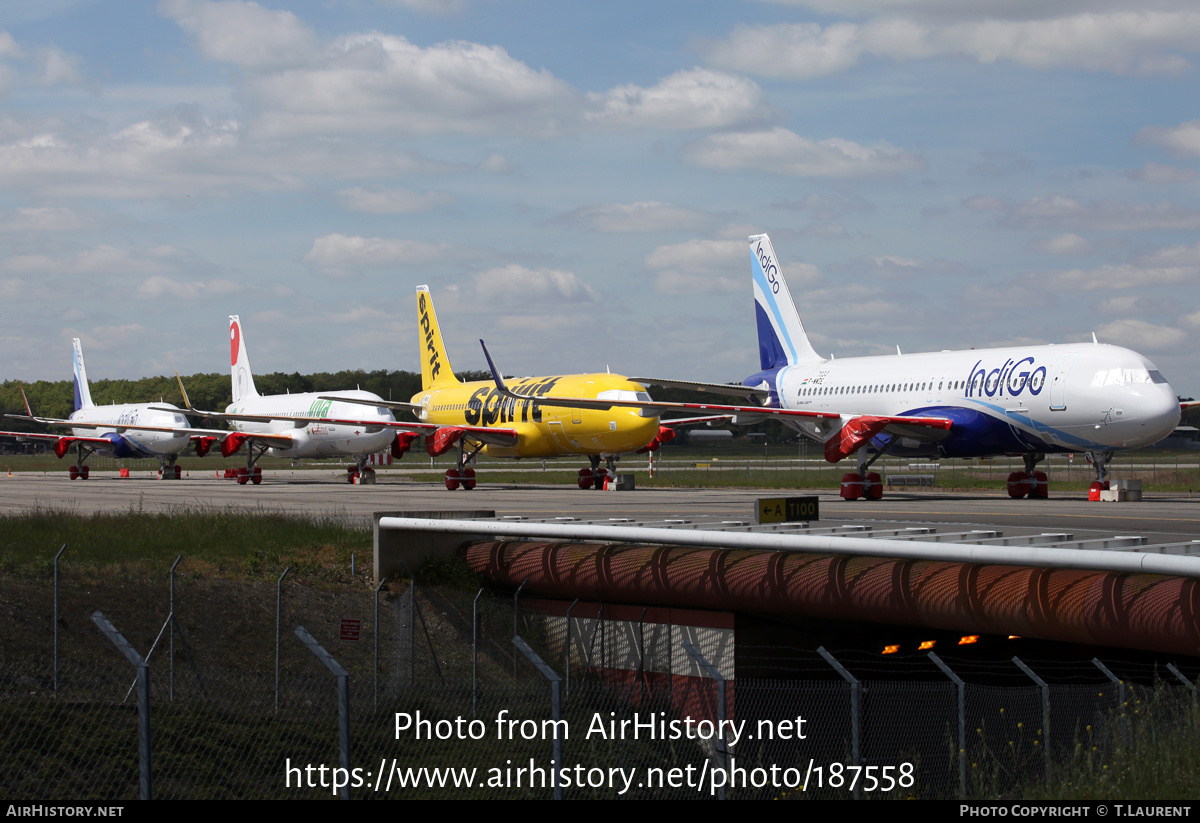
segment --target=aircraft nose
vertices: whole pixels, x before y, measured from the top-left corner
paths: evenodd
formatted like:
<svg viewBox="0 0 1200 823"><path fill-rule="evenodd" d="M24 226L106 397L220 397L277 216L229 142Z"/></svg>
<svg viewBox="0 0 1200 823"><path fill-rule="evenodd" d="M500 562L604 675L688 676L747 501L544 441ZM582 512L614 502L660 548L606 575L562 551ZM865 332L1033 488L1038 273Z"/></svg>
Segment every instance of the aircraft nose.
<svg viewBox="0 0 1200 823"><path fill-rule="evenodd" d="M1154 390L1144 394L1138 405L1139 416L1144 427L1149 430L1147 434L1155 438L1150 442L1156 442L1168 436L1178 426L1181 414L1178 397L1168 384L1153 385Z"/></svg>

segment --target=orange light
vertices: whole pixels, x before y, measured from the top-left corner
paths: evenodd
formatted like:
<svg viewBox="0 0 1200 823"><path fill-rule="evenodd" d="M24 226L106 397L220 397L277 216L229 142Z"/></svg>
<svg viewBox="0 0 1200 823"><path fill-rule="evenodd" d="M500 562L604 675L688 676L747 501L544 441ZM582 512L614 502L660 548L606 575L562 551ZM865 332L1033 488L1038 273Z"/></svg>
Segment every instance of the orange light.
<svg viewBox="0 0 1200 823"><path fill-rule="evenodd" d="M898 652L900 647L898 643L894 645L888 645L883 648L882 654L892 654Z"/></svg>
<svg viewBox="0 0 1200 823"><path fill-rule="evenodd" d="M927 640L920 643L918 650L925 650L932 649L937 641L931 640Z"/></svg>
<svg viewBox="0 0 1200 823"><path fill-rule="evenodd" d="M1011 635L1007 637L1010 640L1021 639L1021 637L1016 635Z"/></svg>
<svg viewBox="0 0 1200 823"><path fill-rule="evenodd" d="M973 644L977 642L980 636L974 635L969 636L964 636L959 639L958 645L966 645Z"/></svg>

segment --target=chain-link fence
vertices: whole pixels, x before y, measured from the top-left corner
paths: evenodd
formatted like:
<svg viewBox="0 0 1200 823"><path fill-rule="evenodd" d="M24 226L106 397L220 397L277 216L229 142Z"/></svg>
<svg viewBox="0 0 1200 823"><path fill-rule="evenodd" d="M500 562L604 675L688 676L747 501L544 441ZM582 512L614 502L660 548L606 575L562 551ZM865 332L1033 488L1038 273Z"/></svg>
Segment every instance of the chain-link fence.
<svg viewBox="0 0 1200 823"><path fill-rule="evenodd" d="M690 797L695 798L999 796L1054 770L1057 758L1124 732L1128 708L1142 699L1135 687L1112 683L1097 667L1086 682L992 684L981 678L959 685L932 667L920 677L876 665L861 678L836 648L804 658L812 677L795 678L797 650L740 647L731 616L534 598L391 582L380 589L310 583L294 573L276 579L228 581L212 570L181 564L163 585L146 586L145 575L98 566L68 565L56 586L44 578L0 577L0 757L9 796L86 799L329 797L548 798ZM148 666L149 750L139 750L140 723L137 670L92 619L100 611ZM793 671L781 677L737 677L738 659L768 659L777 653ZM340 706L339 677L296 634L301 625L344 673L350 701ZM517 652L514 635L527 645L528 653Z"/></svg>

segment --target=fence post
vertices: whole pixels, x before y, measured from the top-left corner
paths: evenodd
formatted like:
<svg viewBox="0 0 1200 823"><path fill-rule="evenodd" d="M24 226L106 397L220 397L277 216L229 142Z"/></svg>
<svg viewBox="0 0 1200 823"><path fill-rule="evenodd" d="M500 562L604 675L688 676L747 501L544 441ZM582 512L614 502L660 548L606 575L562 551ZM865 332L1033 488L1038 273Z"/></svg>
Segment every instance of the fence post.
<svg viewBox="0 0 1200 823"><path fill-rule="evenodd" d="M525 585L526 585L530 577L526 577L514 594L513 599L513 637L519 636L518 619L519 597ZM518 659L514 654L513 669L513 681L516 682L518 674L517 671Z"/></svg>
<svg viewBox="0 0 1200 823"><path fill-rule="evenodd" d="M726 700L726 680L714 666L709 662L705 656L685 640L682 645L684 649L711 678L717 682L718 688L718 723L720 746L718 754L720 767L726 772L726 779L718 791L718 800L725 800L725 787L728 783L729 770L728 763L729 753L725 738Z"/></svg>
<svg viewBox="0 0 1200 823"><path fill-rule="evenodd" d="M1120 712L1122 723L1122 731L1127 743L1130 735L1129 720L1126 710L1126 702L1125 685L1123 681L1118 678L1097 658L1093 658L1091 662L1113 683L1118 686L1118 705Z"/></svg>
<svg viewBox="0 0 1200 823"><path fill-rule="evenodd" d="M169 634L169 698L173 703L174 695L174 640L177 629L175 619L175 595L174 576L176 568L183 558L180 553L170 568L170 598L169 619L171 624Z"/></svg>
<svg viewBox="0 0 1200 823"><path fill-rule="evenodd" d="M373 706L376 711L378 709L379 673L379 639L380 633L379 610L379 593L387 581L387 577L382 577L374 592L374 702Z"/></svg>
<svg viewBox="0 0 1200 823"><path fill-rule="evenodd" d="M282 582L290 570L289 565L278 578L277 583L276 623L275 644L275 710L278 711L279 707L280 655L281 627L281 612Z"/></svg>
<svg viewBox="0 0 1200 823"><path fill-rule="evenodd" d="M54 573L53 602L53 687L55 698L58 693L58 673L59 669L58 660L58 629L59 625L58 608L59 559L68 545L64 543L54 557L53 561Z"/></svg>
<svg viewBox="0 0 1200 823"><path fill-rule="evenodd" d="M852 760L854 766L861 766L860 739L860 721L861 683L821 645L817 651L825 661L831 665L848 683L851 689L851 723L852 745ZM859 789L857 784L854 791L855 800L859 798Z"/></svg>
<svg viewBox="0 0 1200 823"><path fill-rule="evenodd" d="M477 714L477 679L478 657L478 631L479 627L478 604L479 597L484 593L485 588L481 587L477 593L473 601L472 630L472 712L473 716Z"/></svg>
<svg viewBox="0 0 1200 823"><path fill-rule="evenodd" d="M564 661L564 669L566 684L566 694L569 698L570 688L570 674L571 666L570 662L571 650L572 630L571 615L573 608L579 603L579 598L575 598L569 606L566 613L566 637Z"/></svg>
<svg viewBox="0 0 1200 823"><path fill-rule="evenodd" d="M958 699L958 736L959 784L959 799L966 799L966 755L965 748L966 744L965 717L965 682L943 662L935 652L931 651L926 654L933 663L956 684Z"/></svg>
<svg viewBox="0 0 1200 823"><path fill-rule="evenodd" d="M409 645L410 667L410 688L415 685L415 644L416 602L415 575L400 558L395 558L409 575Z"/></svg>
<svg viewBox="0 0 1200 823"><path fill-rule="evenodd" d="M552 748L551 773L551 782L554 789L554 799L563 800L562 787L558 780L559 769L562 768L562 740L559 733L562 721L561 688L561 679L527 644L520 636L514 636L512 642L521 653L551 682L552 706L554 732Z"/></svg>
<svg viewBox="0 0 1200 823"><path fill-rule="evenodd" d="M1050 709L1048 684L1039 677L1015 655L1012 660L1026 675L1038 685L1042 692L1043 708L1043 729L1045 773L1047 781L1049 781L1051 771L1050 748Z"/></svg>
<svg viewBox="0 0 1200 823"><path fill-rule="evenodd" d="M140 774L140 797L144 800L152 800L151 735L149 668L147 663L98 609L92 616L93 623L98 627L137 670L138 714L138 739Z"/></svg>
<svg viewBox="0 0 1200 823"><path fill-rule="evenodd" d="M350 715L349 674L302 626L297 626L294 632L297 636L337 678L338 684L339 730L339 763L346 781L339 789L339 799L350 800L349 778L350 774Z"/></svg>

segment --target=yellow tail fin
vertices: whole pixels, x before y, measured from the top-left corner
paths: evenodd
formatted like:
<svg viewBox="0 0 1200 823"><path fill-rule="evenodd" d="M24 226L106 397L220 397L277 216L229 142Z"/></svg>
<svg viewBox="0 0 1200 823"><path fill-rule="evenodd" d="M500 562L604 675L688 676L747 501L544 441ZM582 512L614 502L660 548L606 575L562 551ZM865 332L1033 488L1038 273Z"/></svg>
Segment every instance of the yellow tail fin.
<svg viewBox="0 0 1200 823"><path fill-rule="evenodd" d="M417 286L419 356L421 361L422 391L444 384L461 382L454 375L443 343L429 290L426 285Z"/></svg>

